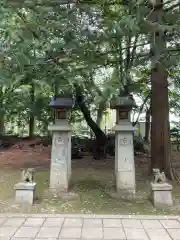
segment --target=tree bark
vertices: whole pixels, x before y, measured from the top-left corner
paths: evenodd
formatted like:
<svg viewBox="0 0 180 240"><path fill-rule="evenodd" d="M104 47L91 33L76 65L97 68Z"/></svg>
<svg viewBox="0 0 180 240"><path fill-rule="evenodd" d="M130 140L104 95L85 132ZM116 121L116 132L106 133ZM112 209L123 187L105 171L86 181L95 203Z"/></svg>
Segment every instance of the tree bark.
<svg viewBox="0 0 180 240"><path fill-rule="evenodd" d="M59 92L59 85L57 81L55 80L53 87L54 95L57 96ZM53 120L55 124L55 122L56 114L54 110L54 119Z"/></svg>
<svg viewBox="0 0 180 240"><path fill-rule="evenodd" d="M35 94L35 84L33 82L29 85L31 85L30 92L30 106L31 104L30 108L29 121L29 136L30 138L34 136L34 128L35 124L34 111Z"/></svg>
<svg viewBox="0 0 180 240"><path fill-rule="evenodd" d="M4 116L3 101L3 91L1 86L0 89L0 136L4 135L5 131L4 120Z"/></svg>
<svg viewBox="0 0 180 240"><path fill-rule="evenodd" d="M0 136L4 135L5 131L4 120L4 115L2 114L0 114Z"/></svg>
<svg viewBox="0 0 180 240"><path fill-rule="evenodd" d="M106 102L103 102L99 104L97 112L97 118L96 122L99 127L100 127L102 121L104 110L105 112Z"/></svg>
<svg viewBox="0 0 180 240"><path fill-rule="evenodd" d="M83 95L81 90L79 86L75 85L76 95L76 101L88 125L92 130L95 135L96 139L95 147L93 156L94 154L95 159L99 159L105 155L105 149L107 142L107 138L105 134L97 124L92 118L89 110L85 103Z"/></svg>
<svg viewBox="0 0 180 240"><path fill-rule="evenodd" d="M152 91L152 112L151 145L151 168L158 168L163 171L169 176L171 171L169 163L170 163L170 155L169 132L169 115L168 92L168 74L165 67L163 63L165 49L166 47L165 36L164 31L158 30L153 33L151 41L152 65L151 85ZM156 23L162 24L163 14L163 0L156 0L154 1L152 16L152 20Z"/></svg>
<svg viewBox="0 0 180 240"><path fill-rule="evenodd" d="M54 94L55 96L58 95L59 91L59 85L57 81L55 81L54 84Z"/></svg>
<svg viewBox="0 0 180 240"><path fill-rule="evenodd" d="M146 111L146 115L145 128L145 135L144 140L147 142L149 142L150 128L151 124L150 120L151 114L151 108L149 107L150 108Z"/></svg>

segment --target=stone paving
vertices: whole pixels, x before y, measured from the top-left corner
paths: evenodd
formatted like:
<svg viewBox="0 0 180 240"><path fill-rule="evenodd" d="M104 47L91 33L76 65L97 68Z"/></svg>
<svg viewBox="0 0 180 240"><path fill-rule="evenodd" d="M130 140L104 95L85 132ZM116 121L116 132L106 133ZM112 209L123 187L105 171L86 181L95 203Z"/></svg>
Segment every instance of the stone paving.
<svg viewBox="0 0 180 240"><path fill-rule="evenodd" d="M96 215L67 215L63 214L53 215L24 215L0 214L0 240L76 240L126 240L180 240L180 218L176 217L154 216L128 216L108 215L104 216Z"/></svg>

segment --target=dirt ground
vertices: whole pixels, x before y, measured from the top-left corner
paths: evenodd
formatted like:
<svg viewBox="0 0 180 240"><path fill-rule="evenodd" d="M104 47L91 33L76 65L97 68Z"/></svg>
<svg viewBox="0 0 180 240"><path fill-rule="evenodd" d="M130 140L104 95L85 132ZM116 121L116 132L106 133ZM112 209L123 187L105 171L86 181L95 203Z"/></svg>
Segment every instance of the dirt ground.
<svg viewBox="0 0 180 240"><path fill-rule="evenodd" d="M76 198L67 200L63 200L49 194L48 188L49 184L49 171L51 147L38 146L33 148L28 147L29 144L26 140L26 144L23 143L21 147L15 146L9 150L0 152L0 212L26 212L51 213L59 213L63 212L76 213L99 213L138 214L180 214L180 192L178 183L173 183L173 198L174 202L173 207L167 209L159 210L154 209L150 197L150 189L149 187L150 177L148 177L148 168L149 156L141 155L135 158L136 168L136 175L137 191L135 197L128 197L122 196L119 198L113 198L111 193L115 193L115 181L113 172L114 168L114 159L109 157L104 161L93 161L91 156L87 154L81 159L72 160L72 180L70 190L77 194ZM14 200L14 196L15 194L13 188L15 183L19 182L21 175L21 170L28 167L36 167L35 181L37 182L36 199L32 208L30 209L17 205ZM179 167L180 152L173 152L173 161L176 168Z"/></svg>

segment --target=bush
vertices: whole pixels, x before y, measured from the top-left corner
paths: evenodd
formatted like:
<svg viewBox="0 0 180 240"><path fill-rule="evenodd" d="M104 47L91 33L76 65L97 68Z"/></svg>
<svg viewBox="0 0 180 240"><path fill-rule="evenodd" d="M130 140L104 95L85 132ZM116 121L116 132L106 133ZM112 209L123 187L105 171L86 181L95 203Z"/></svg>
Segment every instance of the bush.
<svg viewBox="0 0 180 240"><path fill-rule="evenodd" d="M144 154L145 151L144 146L144 142L142 137L140 136L134 136L134 151L137 152L143 152Z"/></svg>

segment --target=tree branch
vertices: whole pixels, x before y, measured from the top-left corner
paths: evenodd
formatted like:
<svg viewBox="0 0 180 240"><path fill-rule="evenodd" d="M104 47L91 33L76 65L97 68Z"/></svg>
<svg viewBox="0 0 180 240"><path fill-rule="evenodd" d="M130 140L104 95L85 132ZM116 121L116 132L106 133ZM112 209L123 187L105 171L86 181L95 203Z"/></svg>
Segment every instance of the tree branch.
<svg viewBox="0 0 180 240"><path fill-rule="evenodd" d="M39 40L39 38L35 31L30 28L27 24L26 17L25 19L24 13L23 15L20 11L16 11L17 16L26 24L26 26L28 29L32 34L34 38Z"/></svg>
<svg viewBox="0 0 180 240"><path fill-rule="evenodd" d="M143 110L145 105L149 99L151 95L151 91L146 97L143 102L140 108L138 116L135 122L134 121L132 125L134 126L138 123L140 115L141 114Z"/></svg>
<svg viewBox="0 0 180 240"><path fill-rule="evenodd" d="M133 65L134 58L136 53L137 46L137 42L139 37L138 33L135 37L134 43L131 53L131 57L130 64Z"/></svg>

